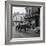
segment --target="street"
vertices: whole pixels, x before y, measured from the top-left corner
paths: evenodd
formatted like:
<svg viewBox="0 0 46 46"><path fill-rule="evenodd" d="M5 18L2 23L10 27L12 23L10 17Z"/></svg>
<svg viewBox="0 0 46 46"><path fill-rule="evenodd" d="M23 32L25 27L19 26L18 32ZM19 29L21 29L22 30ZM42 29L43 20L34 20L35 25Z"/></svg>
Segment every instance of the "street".
<svg viewBox="0 0 46 46"><path fill-rule="evenodd" d="M12 38L23 38L34 37L40 37L40 34L33 31L34 30L29 29L27 29L29 30L25 32L23 31L20 32L15 30L15 26L13 26L12 29Z"/></svg>

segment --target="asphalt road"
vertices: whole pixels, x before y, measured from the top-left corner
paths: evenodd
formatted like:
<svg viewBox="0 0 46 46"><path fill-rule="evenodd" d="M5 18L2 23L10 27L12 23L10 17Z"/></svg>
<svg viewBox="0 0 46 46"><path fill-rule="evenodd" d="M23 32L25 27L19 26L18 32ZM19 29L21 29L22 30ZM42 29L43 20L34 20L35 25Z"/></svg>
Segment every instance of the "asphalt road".
<svg viewBox="0 0 46 46"><path fill-rule="evenodd" d="M29 29L27 29L29 30L25 32L23 31L20 32L15 30L15 27L13 25L12 32L12 37L15 38L23 38L34 37L40 37L40 34L33 31L34 30Z"/></svg>

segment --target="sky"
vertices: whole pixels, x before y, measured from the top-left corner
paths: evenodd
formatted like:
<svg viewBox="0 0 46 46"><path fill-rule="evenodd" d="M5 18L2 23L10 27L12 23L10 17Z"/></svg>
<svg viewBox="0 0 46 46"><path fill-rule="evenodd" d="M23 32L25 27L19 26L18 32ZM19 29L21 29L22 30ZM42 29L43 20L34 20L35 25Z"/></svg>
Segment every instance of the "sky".
<svg viewBox="0 0 46 46"><path fill-rule="evenodd" d="M12 7L12 12L14 15L14 12L25 13L26 13L25 7Z"/></svg>

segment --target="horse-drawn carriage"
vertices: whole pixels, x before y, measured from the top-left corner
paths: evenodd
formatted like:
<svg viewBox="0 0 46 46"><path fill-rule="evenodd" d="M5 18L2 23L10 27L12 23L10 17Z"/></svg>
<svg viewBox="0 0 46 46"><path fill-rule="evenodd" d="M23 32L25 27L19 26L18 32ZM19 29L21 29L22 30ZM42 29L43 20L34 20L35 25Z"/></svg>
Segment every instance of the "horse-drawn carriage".
<svg viewBox="0 0 46 46"><path fill-rule="evenodd" d="M34 21L30 22L28 21L26 22L20 23L16 26L16 30L21 31L22 31L22 28L26 33L27 29L29 29L33 28L34 30L35 27L35 22Z"/></svg>
<svg viewBox="0 0 46 46"><path fill-rule="evenodd" d="M36 29L35 22L33 20L32 22L28 22L18 23L17 27L16 25L16 30L19 31L20 31L24 30L25 31L23 32L30 31L26 29L31 29L32 27L33 31L38 32L40 32L40 28L38 26Z"/></svg>

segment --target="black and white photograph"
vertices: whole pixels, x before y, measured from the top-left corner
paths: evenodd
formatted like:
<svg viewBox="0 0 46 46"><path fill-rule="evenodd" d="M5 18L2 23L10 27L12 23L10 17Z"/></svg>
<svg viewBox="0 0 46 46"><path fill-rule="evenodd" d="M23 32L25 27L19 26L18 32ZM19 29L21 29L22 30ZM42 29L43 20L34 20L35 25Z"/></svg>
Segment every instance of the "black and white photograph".
<svg viewBox="0 0 46 46"><path fill-rule="evenodd" d="M45 3L41 2L26 2L12 1L6 1L5 4L5 44L19 44L32 43L38 43L45 42Z"/></svg>
<svg viewBox="0 0 46 46"><path fill-rule="evenodd" d="M32 6L30 7L19 7L13 6L12 9L12 37L15 38L20 38L33 37L40 37L40 7L35 7L37 6L33 7Z"/></svg>

